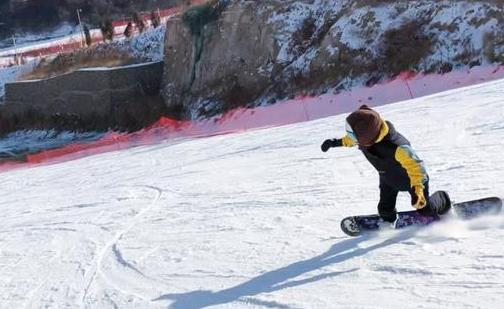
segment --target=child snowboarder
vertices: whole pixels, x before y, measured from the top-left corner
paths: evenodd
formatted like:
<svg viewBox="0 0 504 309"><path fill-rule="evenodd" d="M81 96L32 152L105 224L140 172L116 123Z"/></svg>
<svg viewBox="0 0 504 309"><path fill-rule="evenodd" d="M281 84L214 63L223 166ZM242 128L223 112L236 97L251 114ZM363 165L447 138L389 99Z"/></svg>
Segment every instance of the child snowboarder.
<svg viewBox="0 0 504 309"><path fill-rule="evenodd" d="M451 206L451 202L447 193L443 191L438 191L429 197L429 178L423 163L415 153L407 139L395 130L394 126L388 121L383 120L377 112L363 104L357 111L350 114L346 119L346 131L347 135L340 139L326 139L321 146L321 151L326 152L333 147L349 147L358 146L370 163L375 167L379 174L380 199L378 205L378 213L384 221L394 223L397 217L396 202L398 192L405 191L410 193L412 206L420 212L427 214L433 212L441 215L447 213Z"/></svg>

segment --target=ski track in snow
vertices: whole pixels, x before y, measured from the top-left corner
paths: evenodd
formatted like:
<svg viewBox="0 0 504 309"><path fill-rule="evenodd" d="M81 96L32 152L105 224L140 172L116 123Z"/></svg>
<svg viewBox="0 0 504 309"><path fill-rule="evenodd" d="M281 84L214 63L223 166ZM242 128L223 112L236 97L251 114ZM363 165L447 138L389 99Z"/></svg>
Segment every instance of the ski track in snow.
<svg viewBox="0 0 504 309"><path fill-rule="evenodd" d="M224 136L172 142L98 155L60 164L3 172L0 197L0 308L169 308L174 309L231 308L498 308L504 301L504 219L503 215L464 222L451 217L428 228L384 231L374 236L348 238L339 230L339 222L345 215L374 213L378 196L378 176L357 149L332 149L327 153L320 152L320 144L325 138L336 137L344 132L344 114L321 120ZM430 171L432 190L447 189L455 201L494 195L504 197L504 160L502 156L504 135L504 80L377 108L380 112L408 137ZM402 193L397 201L399 210L409 209L409 197Z"/></svg>

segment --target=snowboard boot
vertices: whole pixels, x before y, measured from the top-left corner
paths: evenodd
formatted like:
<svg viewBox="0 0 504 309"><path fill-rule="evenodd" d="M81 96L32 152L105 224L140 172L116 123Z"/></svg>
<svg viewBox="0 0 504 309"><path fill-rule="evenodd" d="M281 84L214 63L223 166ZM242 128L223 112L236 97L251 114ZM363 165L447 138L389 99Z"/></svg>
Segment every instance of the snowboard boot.
<svg viewBox="0 0 504 309"><path fill-rule="evenodd" d="M387 222L392 224L396 222L398 215L397 217L397 212L389 212L379 211L379 214L381 218L384 222Z"/></svg>
<svg viewBox="0 0 504 309"><path fill-rule="evenodd" d="M383 211L380 215L381 219L379 224L382 229L385 228L395 229L396 228L396 224L399 218L399 217L396 212L387 212L383 213Z"/></svg>
<svg viewBox="0 0 504 309"><path fill-rule="evenodd" d="M429 201L428 204L431 210L435 213L439 215L443 215L447 213L451 208L451 201L449 196L447 192L443 191L437 191L429 197Z"/></svg>

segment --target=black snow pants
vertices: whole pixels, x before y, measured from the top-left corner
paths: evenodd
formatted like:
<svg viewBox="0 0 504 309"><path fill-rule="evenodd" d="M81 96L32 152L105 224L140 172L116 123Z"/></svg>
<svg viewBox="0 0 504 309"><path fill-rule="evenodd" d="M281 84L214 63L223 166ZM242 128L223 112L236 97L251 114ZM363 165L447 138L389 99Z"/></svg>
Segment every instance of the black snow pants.
<svg viewBox="0 0 504 309"><path fill-rule="evenodd" d="M393 222L396 220L397 213L396 206L396 201L399 190L392 187L380 179L380 200L378 206L378 212L384 221ZM426 214L434 213L440 215L445 214L451 208L451 202L448 194L444 191L437 191L431 196L429 196L429 182L427 181L424 185L424 195L427 200L427 206L417 211ZM413 191L412 188L409 192L412 196L413 200Z"/></svg>

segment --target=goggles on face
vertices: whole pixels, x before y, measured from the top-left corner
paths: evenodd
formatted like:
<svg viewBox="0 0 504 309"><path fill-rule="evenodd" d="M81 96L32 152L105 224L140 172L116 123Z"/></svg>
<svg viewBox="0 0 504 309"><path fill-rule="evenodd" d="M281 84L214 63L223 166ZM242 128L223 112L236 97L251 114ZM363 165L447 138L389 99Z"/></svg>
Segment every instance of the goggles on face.
<svg viewBox="0 0 504 309"><path fill-rule="evenodd" d="M347 121L345 124L345 129L348 137L357 144L358 144L358 141L356 136L353 130Z"/></svg>

